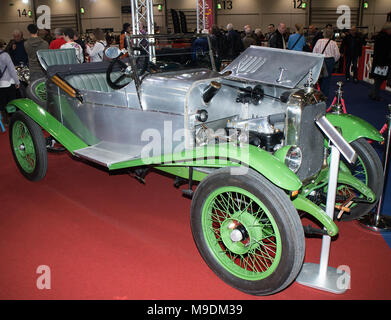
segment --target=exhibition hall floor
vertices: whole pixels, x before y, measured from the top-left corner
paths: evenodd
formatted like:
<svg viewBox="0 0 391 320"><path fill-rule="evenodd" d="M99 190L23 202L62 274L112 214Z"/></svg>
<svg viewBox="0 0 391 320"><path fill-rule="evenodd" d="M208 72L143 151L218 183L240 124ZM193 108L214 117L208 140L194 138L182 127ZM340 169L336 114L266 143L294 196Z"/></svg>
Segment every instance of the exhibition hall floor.
<svg viewBox="0 0 391 320"><path fill-rule="evenodd" d="M391 298L391 250L382 236L363 229L357 222L336 222L340 230L338 237L332 241L329 265L335 267L344 266L349 268L351 273L351 287L342 295L331 294L294 283L282 292L268 297L255 297L244 294L226 285L209 269L200 256L192 239L189 217L191 201L181 196L181 192L173 187L173 179L153 173L148 174L145 186L127 175L111 175L104 170L81 161L73 160L68 153L49 154L48 174L42 181L35 183L29 182L18 172L9 147L8 134L0 134L0 254L2 262L0 276L0 299L235 299L364 299L375 300ZM345 98L349 111L355 114L360 113L348 104L367 105L368 120L380 129L384 121L386 101L373 104L367 98L367 84L346 84L345 89ZM319 263L321 238L306 238L306 251L305 262ZM51 274L50 289L37 289L38 266L49 266ZM387 191L385 210L390 211L390 191ZM384 93L384 97L391 103L391 95Z"/></svg>

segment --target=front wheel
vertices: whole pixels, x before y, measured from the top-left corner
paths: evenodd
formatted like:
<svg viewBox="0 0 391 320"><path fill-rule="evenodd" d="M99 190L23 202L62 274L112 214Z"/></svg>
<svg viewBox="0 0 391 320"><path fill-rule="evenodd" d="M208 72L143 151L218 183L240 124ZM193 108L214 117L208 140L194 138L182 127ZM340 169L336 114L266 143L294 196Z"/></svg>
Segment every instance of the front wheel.
<svg viewBox="0 0 391 320"><path fill-rule="evenodd" d="M376 194L376 200L378 200L381 195L383 188L383 167L379 157L373 147L364 139L361 138L352 142L351 145L356 152L358 157L354 164L349 164L346 160L342 160L353 176L369 187ZM349 213L344 213L339 220L346 221L356 220L368 214L376 205L377 201L370 203L361 202L354 203L349 207L350 211ZM349 199L356 198L364 198L364 196L357 190L350 186L342 184L338 184L337 190L336 205L343 205L349 202ZM327 194L326 190L323 190L320 205L324 208L326 208L326 202ZM339 210L335 210L334 215L334 219L338 217Z"/></svg>
<svg viewBox="0 0 391 320"><path fill-rule="evenodd" d="M351 165L347 164L348 168L350 169L353 176L354 176L368 186L376 195L376 200L380 198L383 188L383 167L378 155L372 146L364 139L361 138L351 143L351 145L357 153L358 157L356 163ZM369 213L373 209L377 202L377 201L368 204L364 203L353 204L350 214L344 214L341 219L345 221L355 220ZM349 186L339 186L338 193L343 196L352 194L357 197L363 197Z"/></svg>
<svg viewBox="0 0 391 320"><path fill-rule="evenodd" d="M305 248L305 243L303 229L297 212L289 198L285 193L262 176L250 169L246 175L231 175L228 167L211 174L201 182L196 191L192 202L191 213L191 227L194 239L200 254L211 269L224 281L231 286L246 293L256 295L267 295L275 293L284 289L297 277L303 263Z"/></svg>
<svg viewBox="0 0 391 320"><path fill-rule="evenodd" d="M48 162L47 159L46 143L41 129L35 122L21 111L18 111L12 115L9 127L9 136L12 153L19 170L28 180L35 181L41 180L46 175Z"/></svg>

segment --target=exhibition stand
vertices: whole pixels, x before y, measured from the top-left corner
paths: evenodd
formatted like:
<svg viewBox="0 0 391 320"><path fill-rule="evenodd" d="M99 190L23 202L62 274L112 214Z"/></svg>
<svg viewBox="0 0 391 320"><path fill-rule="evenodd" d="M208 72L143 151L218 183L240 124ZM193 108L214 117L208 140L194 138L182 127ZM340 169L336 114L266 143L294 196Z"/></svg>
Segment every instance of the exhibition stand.
<svg viewBox="0 0 391 320"><path fill-rule="evenodd" d="M300 284L321 290L337 294L341 294L345 292L350 285L350 275L346 271L328 266L329 255L330 251L331 237L325 234L322 238L322 244L320 260L320 264L308 263L304 263L301 271L295 281ZM349 163L353 163L357 160L357 155L355 151L350 145L327 119L325 116L324 116L315 121L323 133L329 138L331 149L329 179L327 195L326 213L332 220L334 217L335 203L340 157L340 153Z"/></svg>

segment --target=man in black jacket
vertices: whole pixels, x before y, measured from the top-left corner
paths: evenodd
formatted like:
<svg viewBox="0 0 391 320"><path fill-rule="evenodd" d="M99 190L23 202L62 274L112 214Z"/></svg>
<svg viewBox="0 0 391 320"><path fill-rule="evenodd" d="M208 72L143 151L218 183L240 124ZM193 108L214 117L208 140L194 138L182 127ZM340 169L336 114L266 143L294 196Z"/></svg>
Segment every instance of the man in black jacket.
<svg viewBox="0 0 391 320"><path fill-rule="evenodd" d="M23 64L24 65L28 65L28 57L24 47L24 43L25 41L23 37L23 33L19 30L15 30L13 33L13 40L10 41L5 50L9 53L15 66Z"/></svg>
<svg viewBox="0 0 391 320"><path fill-rule="evenodd" d="M227 32L228 30L227 36L228 54L228 58L233 59L235 59L244 49L243 43L240 34L236 31L234 29L232 24L231 23L227 25Z"/></svg>
<svg viewBox="0 0 391 320"><path fill-rule="evenodd" d="M278 27L277 29L271 36L268 43L269 47L276 48L285 49L288 47L284 38L284 34L286 33L286 26L285 24L281 22Z"/></svg>
<svg viewBox="0 0 391 320"><path fill-rule="evenodd" d="M362 53L363 42L361 36L359 35L355 26L353 26L349 31L343 40L341 46L340 50L341 54L344 54L345 62L345 72L346 80L349 81L350 79L350 68L352 64L353 75L353 79L354 83L358 83L358 70L357 66L358 60Z"/></svg>
<svg viewBox="0 0 391 320"><path fill-rule="evenodd" d="M391 22L386 22L381 32L377 35L375 39L373 59L372 68L372 76L374 79L374 84L369 94L370 98L376 101L381 101L380 93L380 89L383 82L387 80L390 75L391 69Z"/></svg>
<svg viewBox="0 0 391 320"><path fill-rule="evenodd" d="M275 31L275 25L273 24L269 24L268 28L268 32L265 35L265 40L268 41L269 41L272 35Z"/></svg>

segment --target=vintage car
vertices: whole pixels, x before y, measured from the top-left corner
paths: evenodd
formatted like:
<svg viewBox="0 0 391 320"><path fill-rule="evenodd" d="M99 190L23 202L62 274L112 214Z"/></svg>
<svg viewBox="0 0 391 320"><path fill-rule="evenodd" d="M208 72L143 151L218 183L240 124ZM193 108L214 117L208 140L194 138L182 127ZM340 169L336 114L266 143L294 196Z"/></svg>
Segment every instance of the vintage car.
<svg viewBox="0 0 391 320"><path fill-rule="evenodd" d="M130 45L127 54L115 48L106 51L113 61L90 64L46 64L46 98L40 105L28 98L11 101L6 109L12 114L9 133L11 147L18 169L28 180L37 181L45 177L47 169L47 145L42 131L47 133L74 156L105 166L108 171L129 169L142 182L149 170L157 170L173 176L177 187L186 185L181 191L191 199L191 228L196 245L202 257L212 270L226 283L248 294L267 295L283 290L297 277L303 263L305 251L305 233L334 236L339 232L336 224L325 212L329 167L329 142L314 121L326 114L326 98L314 88L323 64L323 55L251 46L219 73L213 65L213 51L189 53L189 61L179 63L169 58L172 53L152 56L141 49ZM374 127L357 117L336 112L325 115L357 152L357 160L354 166L340 160L336 213L342 213L342 219L355 219L369 212L382 190L382 166L377 154L367 140L382 141L382 137ZM38 53L41 62L64 60L61 56L70 52L52 50ZM302 212L314 219L323 229L301 225ZM200 60L212 62L209 68L196 66Z"/></svg>

